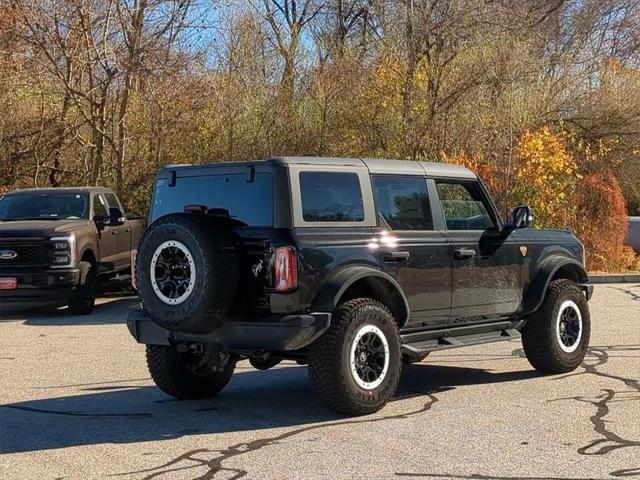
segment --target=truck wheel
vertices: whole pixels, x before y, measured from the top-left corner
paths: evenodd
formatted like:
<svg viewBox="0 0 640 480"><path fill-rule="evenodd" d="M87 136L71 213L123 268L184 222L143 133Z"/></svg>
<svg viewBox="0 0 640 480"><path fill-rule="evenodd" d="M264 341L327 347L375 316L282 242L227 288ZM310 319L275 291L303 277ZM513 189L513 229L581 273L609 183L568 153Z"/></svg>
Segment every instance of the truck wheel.
<svg viewBox="0 0 640 480"><path fill-rule="evenodd" d="M548 288L543 304L535 314L528 318L522 333L522 340L525 353L532 366L538 370L549 373L565 373L576 369L584 359L588 347L590 334L590 315L587 301L581 290L575 282L565 279L553 281Z"/></svg>
<svg viewBox="0 0 640 480"><path fill-rule="evenodd" d="M310 381L324 403L331 409L339 413L350 415L364 415L373 413L381 409L391 398L395 392L400 378L401 366L400 340L397 327L390 311L381 303L371 299L363 298L347 301L335 310L329 329L309 348L308 363Z"/></svg>
<svg viewBox="0 0 640 480"><path fill-rule="evenodd" d="M94 307L96 295L95 291L96 275L95 269L91 263L82 260L79 265L79 283L74 290L68 305L70 313L74 315L86 315L91 313Z"/></svg>
<svg viewBox="0 0 640 480"><path fill-rule="evenodd" d="M178 352L173 346L147 345L146 353L148 368L152 378L157 386L165 393L179 399L197 399L213 397L227 385L233 374L235 367L235 361L227 355L219 354L215 355L200 353L188 353Z"/></svg>
<svg viewBox="0 0 640 480"><path fill-rule="evenodd" d="M233 234L227 226L213 223L206 217L194 214L172 214L160 218L149 227L140 243L136 265L137 286L142 305L156 323L166 329L188 333L207 333L216 329L229 310L235 298L238 279L238 260L234 253L235 241Z"/></svg>

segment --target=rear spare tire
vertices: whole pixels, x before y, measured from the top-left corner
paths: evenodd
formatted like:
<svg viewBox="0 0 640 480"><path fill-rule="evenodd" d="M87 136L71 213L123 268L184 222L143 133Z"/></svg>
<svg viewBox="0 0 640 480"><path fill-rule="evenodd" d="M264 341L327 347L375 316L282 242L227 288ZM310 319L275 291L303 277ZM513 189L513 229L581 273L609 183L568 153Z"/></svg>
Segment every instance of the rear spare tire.
<svg viewBox="0 0 640 480"><path fill-rule="evenodd" d="M216 222L203 215L193 214L170 214L155 221L147 230L140 243L136 265L137 287L143 307L157 324L170 330L188 333L206 333L215 330L229 310L235 298L238 281L238 261L235 252L235 238L230 228L222 222Z"/></svg>

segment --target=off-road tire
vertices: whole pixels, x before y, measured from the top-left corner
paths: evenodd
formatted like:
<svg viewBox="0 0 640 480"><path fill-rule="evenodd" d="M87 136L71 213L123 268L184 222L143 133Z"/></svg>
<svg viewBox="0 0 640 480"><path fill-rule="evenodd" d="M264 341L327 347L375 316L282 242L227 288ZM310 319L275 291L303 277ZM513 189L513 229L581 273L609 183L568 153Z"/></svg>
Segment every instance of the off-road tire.
<svg viewBox="0 0 640 480"><path fill-rule="evenodd" d="M167 215L155 221L146 231L140 243L136 264L136 275L138 291L143 307L157 324L169 330L190 333L207 333L216 329L231 307L236 295L239 274L238 257L235 252L236 238L228 225L213 220L204 215L179 213ZM154 290L151 277L152 258L157 248L167 241L177 241L184 245L193 259L193 267L195 271L195 279L193 288L184 301L178 304L167 304Z"/></svg>
<svg viewBox="0 0 640 480"><path fill-rule="evenodd" d="M587 301L584 294L575 282L564 279L552 281L549 286L543 302L538 311L529 317L522 332L522 341L526 356L531 365L538 370L547 373L564 373L572 371L581 364L587 351L590 335L590 315ZM561 306L566 301L572 301L578 306L582 319L582 333L576 351L569 353L562 349L556 334L557 324Z"/></svg>
<svg viewBox="0 0 640 480"><path fill-rule="evenodd" d="M199 399L212 397L219 393L229 382L235 369L235 362L231 359L222 367L217 370L213 368L196 373L188 367L189 356L202 355L202 354L185 353L179 352L172 346L152 345L147 345L146 353L148 368L152 378L157 386L165 393L178 399Z"/></svg>
<svg viewBox="0 0 640 480"><path fill-rule="evenodd" d="M321 399L328 408L339 413L356 416L374 413L381 409L394 395L400 378L401 368L401 355L398 328L390 311L380 302L366 298L361 298L348 301L342 304L334 311L329 329L315 342L311 345L308 355L308 368L310 381ZM351 372L351 348L358 332L364 325L372 325L380 329L386 338L389 348L389 366L381 384L373 390L362 389L356 382Z"/></svg>
<svg viewBox="0 0 640 480"><path fill-rule="evenodd" d="M92 312L95 304L96 294L96 271L94 266L90 262L82 261L79 264L79 283L75 288L69 301L68 305L70 313L74 315L86 315Z"/></svg>

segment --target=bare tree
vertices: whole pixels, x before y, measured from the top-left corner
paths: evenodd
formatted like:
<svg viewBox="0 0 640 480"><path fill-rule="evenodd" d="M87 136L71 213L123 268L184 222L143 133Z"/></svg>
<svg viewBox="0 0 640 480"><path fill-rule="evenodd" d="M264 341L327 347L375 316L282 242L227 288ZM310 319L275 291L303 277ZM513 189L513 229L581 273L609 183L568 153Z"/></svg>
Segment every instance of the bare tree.
<svg viewBox="0 0 640 480"><path fill-rule="evenodd" d="M290 102L293 98L295 87L296 63L300 48L303 31L316 17L324 7L324 2L317 0L262 0L261 6L254 0L250 0L255 9L261 14L270 27L274 36L275 47L281 58L283 63L282 73L280 82L284 98Z"/></svg>

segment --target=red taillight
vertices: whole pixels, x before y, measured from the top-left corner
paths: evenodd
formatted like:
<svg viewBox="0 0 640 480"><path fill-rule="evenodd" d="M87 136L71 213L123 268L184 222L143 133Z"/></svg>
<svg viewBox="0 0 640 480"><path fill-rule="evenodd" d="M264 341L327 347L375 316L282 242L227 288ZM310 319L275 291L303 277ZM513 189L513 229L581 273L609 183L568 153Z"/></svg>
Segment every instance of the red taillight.
<svg viewBox="0 0 640 480"><path fill-rule="evenodd" d="M293 247L280 247L275 249L274 258L274 270L275 288L277 292L284 292L289 291L297 287L297 260L296 249Z"/></svg>

